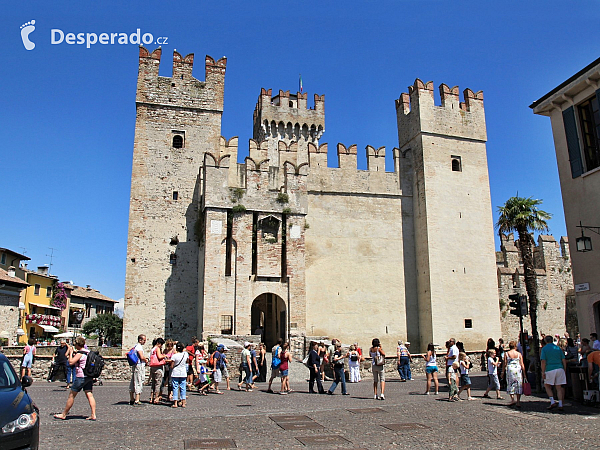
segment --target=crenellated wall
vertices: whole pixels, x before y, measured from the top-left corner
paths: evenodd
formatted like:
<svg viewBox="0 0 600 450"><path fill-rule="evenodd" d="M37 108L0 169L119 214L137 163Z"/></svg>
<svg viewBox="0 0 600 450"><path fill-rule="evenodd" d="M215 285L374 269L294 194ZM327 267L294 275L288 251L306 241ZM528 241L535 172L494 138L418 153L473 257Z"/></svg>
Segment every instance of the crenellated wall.
<svg viewBox="0 0 600 450"><path fill-rule="evenodd" d="M500 321L496 310L497 292L495 269L493 227L485 142L487 138L482 93L464 89L464 104L459 101L457 87L440 86L442 105L434 105L433 83L417 80L396 102L399 143L399 151L404 157L398 160L411 166L414 223L419 326L421 343L431 342L442 345L452 335L463 341L467 347L476 348L491 334L500 333Z"/></svg>
<svg viewBox="0 0 600 450"><path fill-rule="evenodd" d="M576 309L574 299L575 295L570 260L568 239L562 236L558 244L554 237L549 235L539 235L538 244L534 248L534 261L537 285L538 311L538 329L541 333L563 335L566 330L573 338L578 331ZM519 318L509 313L509 302L508 295L515 293L527 295L524 278L524 273L518 244L512 233L508 235L501 234L501 248L497 255L497 267L498 289L502 328L502 336L505 340L518 339L519 327ZM531 330L529 315L524 320L524 329Z"/></svg>
<svg viewBox="0 0 600 450"><path fill-rule="evenodd" d="M226 58L216 61L206 56L203 82L192 77L194 57L192 53L184 58L175 51L173 55L173 76L161 77L158 73L162 52L160 48L151 53L140 46L138 84L136 98L136 123L133 157L125 290L124 348L130 348L136 342L138 334L172 337L186 340L197 332L198 298L198 270L199 248L194 235L194 229L198 216L198 188L199 169L204 163L205 154L214 154L220 147L221 121Z"/></svg>
<svg viewBox="0 0 600 450"><path fill-rule="evenodd" d="M477 349L490 333L500 334L489 186L485 145L486 135L482 93L466 89L461 104L457 87L440 86L442 106L433 104L433 84L418 80L396 102L400 146L392 149L393 170L385 172L386 147L366 146L367 170L357 169L357 145L336 144L336 161L328 161L328 145L320 142L325 129L324 95L314 95L314 108L308 108L306 94L261 89L253 116L253 137L248 144L248 157L239 164L237 136L226 140L220 132L226 59L205 58L205 82L192 77L194 55L173 54L173 77L158 77L161 49L150 52L140 49L125 302L124 349L134 344L137 334L173 337L186 341L193 335L250 335L262 324L268 347L279 337L327 336L367 346L377 336L388 350L395 348L397 339L410 340L417 351L431 342L440 345L452 336ZM465 327L467 317L474 326Z"/></svg>

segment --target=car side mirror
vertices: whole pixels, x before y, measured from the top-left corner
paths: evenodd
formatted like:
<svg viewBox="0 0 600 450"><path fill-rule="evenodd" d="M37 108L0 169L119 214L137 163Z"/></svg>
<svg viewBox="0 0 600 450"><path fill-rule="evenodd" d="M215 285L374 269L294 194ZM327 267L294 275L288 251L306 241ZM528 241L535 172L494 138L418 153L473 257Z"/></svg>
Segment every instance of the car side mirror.
<svg viewBox="0 0 600 450"><path fill-rule="evenodd" d="M24 388L28 387L33 384L33 379L29 376L23 376L21 380L21 384L22 388Z"/></svg>

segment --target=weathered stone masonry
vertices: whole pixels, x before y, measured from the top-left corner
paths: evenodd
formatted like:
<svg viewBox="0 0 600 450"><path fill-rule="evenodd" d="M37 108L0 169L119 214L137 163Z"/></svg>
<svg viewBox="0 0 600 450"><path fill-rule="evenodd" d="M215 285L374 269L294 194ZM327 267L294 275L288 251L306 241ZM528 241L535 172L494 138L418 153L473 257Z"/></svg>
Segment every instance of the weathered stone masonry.
<svg viewBox="0 0 600 450"><path fill-rule="evenodd" d="M398 339L410 340L416 350L430 342L441 344L452 335L477 349L488 336L500 334L490 198L485 145L486 137L482 92L464 91L464 104L459 101L458 87L440 86L442 105L433 104L433 84L416 81L396 102L400 148L393 148L394 171L385 172L385 147L366 146L367 170L357 170L357 146L337 144L337 168L327 166L327 144L319 142L325 130L325 96L315 94L313 108L307 106L307 94L261 89L253 117L253 134L244 164L238 164L238 138L224 139L220 133L226 60L206 57L205 82L192 78L193 55L174 54L173 77L158 77L161 49L150 53L141 47L132 182L125 303L124 348L130 348L139 333L188 340L191 335L251 335L260 325L268 347L279 337L300 341L303 336L326 335L367 347L373 337L379 337L389 350Z"/></svg>

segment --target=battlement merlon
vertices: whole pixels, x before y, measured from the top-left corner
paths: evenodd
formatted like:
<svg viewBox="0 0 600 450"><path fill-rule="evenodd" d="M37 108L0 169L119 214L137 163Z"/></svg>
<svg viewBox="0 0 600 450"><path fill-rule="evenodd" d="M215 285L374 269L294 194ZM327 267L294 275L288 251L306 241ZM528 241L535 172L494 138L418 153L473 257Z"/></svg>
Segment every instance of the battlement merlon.
<svg viewBox="0 0 600 450"><path fill-rule="evenodd" d="M141 103L157 104L196 109L204 109L218 111L223 111L224 80L227 60L225 56L216 62L213 58L207 55L205 61L205 81L201 81L193 77L192 73L194 60L194 53L189 54L184 57L175 50L173 54L173 68L171 77L165 77L159 76L159 69L162 53L161 46L150 53L144 46L139 47L139 69L136 102Z"/></svg>
<svg viewBox="0 0 600 450"><path fill-rule="evenodd" d="M254 139L261 140L276 137L287 140L300 140L300 133L304 135L305 140L310 136L310 140L318 140L325 129L324 105L325 96L315 94L315 108L307 108L307 93L298 92L294 94L280 90L277 95L272 96L272 90L262 88L254 111L253 118ZM276 132L275 127L279 128L280 124L285 128L289 128L286 133Z"/></svg>
<svg viewBox="0 0 600 450"><path fill-rule="evenodd" d="M444 83L439 86L441 105L435 105L433 82L431 81L425 83L417 78L412 86L408 88L409 93L402 93L395 103L397 115L400 147L404 146L420 133L434 134L485 142L487 139L482 91L474 92L468 88L463 91L464 102L459 102L459 86L450 87Z"/></svg>

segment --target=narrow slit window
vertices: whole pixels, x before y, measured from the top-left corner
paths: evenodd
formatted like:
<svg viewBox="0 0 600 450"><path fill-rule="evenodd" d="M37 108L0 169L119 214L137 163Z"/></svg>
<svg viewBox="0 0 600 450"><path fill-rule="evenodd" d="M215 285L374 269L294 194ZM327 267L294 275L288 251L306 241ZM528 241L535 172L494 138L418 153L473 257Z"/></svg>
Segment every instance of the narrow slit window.
<svg viewBox="0 0 600 450"><path fill-rule="evenodd" d="M171 265L175 265L177 261L177 255L175 253L171 253L170 255L170 259L169 261Z"/></svg>
<svg viewBox="0 0 600 450"><path fill-rule="evenodd" d="M460 172L462 171L462 167L461 158L462 157L453 155L451 157L451 165L452 171Z"/></svg>
<svg viewBox="0 0 600 450"><path fill-rule="evenodd" d="M174 201L177 201L178 199L178 191L173 191L172 197Z"/></svg>
<svg viewBox="0 0 600 450"><path fill-rule="evenodd" d="M231 260L232 254L232 243L233 221L233 212L229 209L227 212L227 227L226 244L225 267L225 276L231 276L232 270L232 264Z"/></svg>

